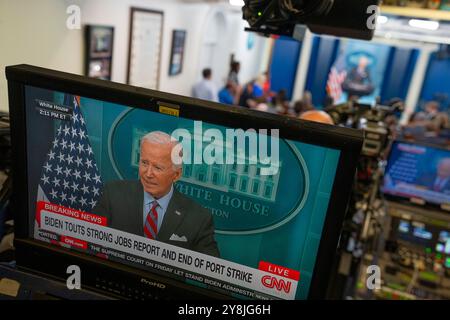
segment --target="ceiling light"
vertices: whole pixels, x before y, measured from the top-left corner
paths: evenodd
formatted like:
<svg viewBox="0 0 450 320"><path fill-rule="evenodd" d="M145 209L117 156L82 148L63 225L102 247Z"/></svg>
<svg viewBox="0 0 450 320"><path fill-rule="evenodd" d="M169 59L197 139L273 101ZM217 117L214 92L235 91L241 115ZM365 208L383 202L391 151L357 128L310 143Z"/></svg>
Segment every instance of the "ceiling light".
<svg viewBox="0 0 450 320"><path fill-rule="evenodd" d="M236 6L240 6L240 7L244 6L244 1L242 0L229 0L230 5Z"/></svg>
<svg viewBox="0 0 450 320"><path fill-rule="evenodd" d="M388 17L380 15L380 16L377 17L377 23L379 24L383 24L387 23L389 19L388 18Z"/></svg>
<svg viewBox="0 0 450 320"><path fill-rule="evenodd" d="M431 30L433 31L438 29L439 27L439 22L435 21L426 20L412 19L410 20L409 21L409 25L412 27L429 30Z"/></svg>

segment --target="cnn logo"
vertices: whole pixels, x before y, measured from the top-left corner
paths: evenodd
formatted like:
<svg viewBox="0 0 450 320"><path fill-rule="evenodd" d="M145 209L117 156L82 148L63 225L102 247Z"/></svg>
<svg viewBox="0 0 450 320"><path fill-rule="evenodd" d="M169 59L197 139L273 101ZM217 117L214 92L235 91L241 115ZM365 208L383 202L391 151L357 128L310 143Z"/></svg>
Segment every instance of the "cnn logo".
<svg viewBox="0 0 450 320"><path fill-rule="evenodd" d="M282 279L279 279L275 277L268 275L266 275L261 278L262 283L265 287L273 289L274 288L279 291L284 291L285 293L289 293L291 289L291 283L290 281L286 281Z"/></svg>

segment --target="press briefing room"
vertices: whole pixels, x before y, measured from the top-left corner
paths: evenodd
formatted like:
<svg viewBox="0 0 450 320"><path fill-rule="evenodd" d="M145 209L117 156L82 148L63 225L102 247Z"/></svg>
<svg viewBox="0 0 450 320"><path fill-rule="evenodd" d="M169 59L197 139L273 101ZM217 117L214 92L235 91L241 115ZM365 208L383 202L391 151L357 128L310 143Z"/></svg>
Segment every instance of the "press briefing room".
<svg viewBox="0 0 450 320"><path fill-rule="evenodd" d="M19 300L126 300L165 303L172 301L181 307L168 314L208 316L269 315L279 300L374 301L388 305L403 300L450 300L450 0L0 0L0 298L2 305Z"/></svg>

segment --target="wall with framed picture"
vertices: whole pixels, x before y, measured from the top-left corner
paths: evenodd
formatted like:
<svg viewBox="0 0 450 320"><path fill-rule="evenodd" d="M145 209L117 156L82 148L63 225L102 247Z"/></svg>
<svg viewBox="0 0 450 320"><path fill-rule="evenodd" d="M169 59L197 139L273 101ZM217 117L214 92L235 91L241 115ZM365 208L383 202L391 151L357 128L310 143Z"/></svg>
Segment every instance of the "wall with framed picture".
<svg viewBox="0 0 450 320"><path fill-rule="evenodd" d="M95 78L106 80L111 80L112 59L113 51L114 27L110 26L88 25L85 28L85 75Z"/></svg>
<svg viewBox="0 0 450 320"><path fill-rule="evenodd" d="M170 59L169 70L169 76L173 76L181 73L182 72L184 52L185 43L186 35L186 30L173 30L172 35L172 42Z"/></svg>
<svg viewBox="0 0 450 320"><path fill-rule="evenodd" d="M131 7L128 65L127 83L131 85L152 89L159 89L159 78L161 59L162 38L163 28L163 12Z"/></svg>

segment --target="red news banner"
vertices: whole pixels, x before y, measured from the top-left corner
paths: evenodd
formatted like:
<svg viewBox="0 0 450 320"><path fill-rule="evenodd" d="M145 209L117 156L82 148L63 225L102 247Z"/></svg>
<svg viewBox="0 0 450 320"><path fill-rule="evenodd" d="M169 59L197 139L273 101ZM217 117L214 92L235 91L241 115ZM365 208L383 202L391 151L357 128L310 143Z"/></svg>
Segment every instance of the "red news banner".
<svg viewBox="0 0 450 320"><path fill-rule="evenodd" d="M107 227L107 218L46 202L40 201L37 203L36 218L39 229L51 232L60 236L59 242L51 239L51 243L68 245L75 248L84 250L88 249L88 243L94 244L145 259L147 262L146 266L151 267L151 261L168 265L184 270L185 273L192 272L221 281L218 285L221 289L231 290L228 285L249 289L256 293L263 293L275 298L288 299L295 299L298 283L300 279L300 275L298 271L261 261L258 269L207 255L129 233ZM255 294L253 298L259 298Z"/></svg>
<svg viewBox="0 0 450 320"><path fill-rule="evenodd" d="M107 219L104 217L81 211L61 206L43 201L38 201L36 211L36 220L38 224L39 228L41 228L41 214L42 210L52 212L52 213L85 221L95 224L103 226L107 226ZM60 242L71 246L80 249L87 250L88 245L88 241L83 241L72 237L61 235L60 238ZM52 240L52 243L57 245L57 241Z"/></svg>

